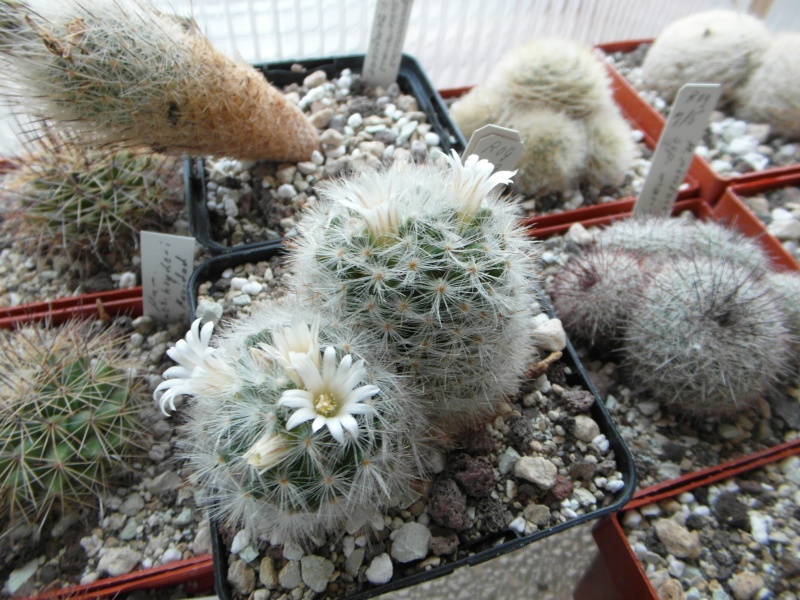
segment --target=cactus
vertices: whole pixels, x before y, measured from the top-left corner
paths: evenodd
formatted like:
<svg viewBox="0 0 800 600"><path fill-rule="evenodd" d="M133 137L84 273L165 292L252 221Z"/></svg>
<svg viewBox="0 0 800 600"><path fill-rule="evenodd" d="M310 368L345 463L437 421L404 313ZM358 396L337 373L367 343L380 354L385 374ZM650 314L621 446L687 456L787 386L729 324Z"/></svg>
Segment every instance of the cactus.
<svg viewBox="0 0 800 600"><path fill-rule="evenodd" d="M605 109L588 117L585 121L587 152L583 177L585 181L594 186L619 185L623 182L627 171L632 165L637 155L638 150L632 138L630 126L616 107Z"/></svg>
<svg viewBox="0 0 800 600"><path fill-rule="evenodd" d="M499 124L499 116L503 111L503 98L487 85L480 85L475 87L466 94L458 99L450 108L450 115L465 137L469 138L477 129L489 124Z"/></svg>
<svg viewBox="0 0 800 600"><path fill-rule="evenodd" d="M145 433L140 421L142 387L130 376L119 348L125 345L111 328L99 332L92 324L70 322L56 330L33 328L0 337L0 359L4 365L0 383L0 507L13 521L22 518L30 522L43 522L51 511L62 511L83 504L90 504L93 497L106 490L113 479L137 454Z"/></svg>
<svg viewBox="0 0 800 600"><path fill-rule="evenodd" d="M730 11L717 10L693 14L675 21L666 27L658 36L648 51L642 65L642 77L647 86L659 92L668 101L672 101L680 88L687 83L721 83L723 101L731 100L740 86L744 83L770 44L770 34L766 27L755 17Z"/></svg>
<svg viewBox="0 0 800 600"><path fill-rule="evenodd" d="M167 352L179 365L164 372L167 379L155 389L163 408L174 407L174 399L183 394L194 396L182 432L183 453L193 473L192 478L205 495L211 515L232 527L242 527L277 544L303 541L311 536L338 535L375 522L381 511L411 493L411 479L425 471L418 451L427 426L411 393L394 377L372 364L367 366L358 353L359 338L315 315L310 324L304 319L309 311L286 304L272 304L234 323L213 348L209 346L214 324L195 321L185 339Z"/></svg>
<svg viewBox="0 0 800 600"><path fill-rule="evenodd" d="M161 13L143 0L66 0L54 4L40 0L5 2L0 16L14 24L0 36L0 52L5 58L5 74L21 91L25 109L89 136L91 140L147 147L166 153L227 156L240 159L306 161L317 146L316 130L298 108L272 87L257 70L223 56L202 36L193 21Z"/></svg>
<svg viewBox="0 0 800 600"><path fill-rule="evenodd" d="M372 337L380 346L376 361L395 365L399 374L412 374L425 392L429 419L443 426L458 429L488 415L505 395L515 393L532 353L530 319L536 302L534 294L536 247L519 227L512 207L501 200L494 186L508 181L509 172L492 173L492 165L471 155L464 166L454 152L445 166L396 164L387 173L364 173L354 180L329 184L321 193L321 200L298 224L299 235L291 258L295 289L341 322Z"/></svg>
<svg viewBox="0 0 800 600"><path fill-rule="evenodd" d="M520 159L518 171L514 179L514 189L523 194L540 194L571 189L577 186L586 164L587 154L587 141L585 128L582 122L571 119L567 115L544 108L538 108L506 115L498 124L517 130L524 142L523 154Z"/></svg>
<svg viewBox="0 0 800 600"><path fill-rule="evenodd" d="M736 90L736 116L749 121L768 123L773 129L773 133L777 136L800 139L800 69L795 58L800 52L800 34L787 32L776 36L745 84Z"/></svg>
<svg viewBox="0 0 800 600"><path fill-rule="evenodd" d="M138 247L139 232L144 229L158 230L166 222L171 223L182 207L181 187L176 177L179 167L176 160L140 150L107 148L84 148L73 143L70 137L46 129L41 138L28 144L28 151L20 160L21 168L6 177L3 191L17 208L4 225L27 250L38 253L64 253L85 272L91 272L91 265L103 260L110 253L126 256L133 255Z"/></svg>
<svg viewBox="0 0 800 600"><path fill-rule="evenodd" d="M800 298L800 274L792 271L786 271L779 273L770 272L767 276L768 278L767 282L772 291L776 294L784 301L785 311L785 317L784 322L792 337L794 342L795 362L800 361L800 304L797 299Z"/></svg>
<svg viewBox="0 0 800 600"><path fill-rule="evenodd" d="M713 418L731 416L749 406L773 386L787 369L790 358L790 337L784 323L784 301L772 292L762 270L749 268L725 259L691 256L668 261L645 287L630 314L624 334L623 349L626 364L632 379L665 404L691 415Z"/></svg>
<svg viewBox="0 0 800 600"><path fill-rule="evenodd" d="M554 277L550 293L555 311L570 334L587 341L590 345L606 348L614 347L618 342L620 334L628 315L633 310L637 294L643 288L647 274L639 259L633 254L619 248L596 245L580 255L571 259Z"/></svg>

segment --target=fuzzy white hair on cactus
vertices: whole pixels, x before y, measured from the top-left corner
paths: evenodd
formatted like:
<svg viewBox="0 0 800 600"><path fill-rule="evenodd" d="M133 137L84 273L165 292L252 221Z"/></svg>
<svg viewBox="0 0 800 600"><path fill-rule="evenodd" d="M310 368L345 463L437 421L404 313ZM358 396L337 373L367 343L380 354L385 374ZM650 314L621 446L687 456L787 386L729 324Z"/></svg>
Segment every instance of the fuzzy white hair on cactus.
<svg viewBox="0 0 800 600"><path fill-rule="evenodd" d="M371 234L377 239L385 239L389 236L396 235L398 231L399 221L397 202L393 195L391 181L377 173L372 173L365 176L362 187L346 188L347 193L339 202L362 216Z"/></svg>
<svg viewBox="0 0 800 600"><path fill-rule="evenodd" d="M333 438L345 445L345 430L356 439L359 434L359 426L352 414L375 414L374 408L364 402L380 392L376 385L366 385L355 387L367 376L363 360L353 364L351 355L344 356L337 366L335 349L329 346L324 353L321 369L305 355L295 355L292 362L293 368L302 380L305 389L290 389L285 391L277 404L295 410L285 424L288 431L305 422L313 419L311 431L316 432L326 426Z"/></svg>
<svg viewBox="0 0 800 600"><path fill-rule="evenodd" d="M459 204L459 213L465 218L470 218L478 211L487 195L498 185L507 185L511 183L511 179L517 171L498 171L493 173L495 166L489 161L485 159L480 159L478 155L473 154L467 157L463 163L455 150L451 150L451 156L444 155L451 167L454 187L456 191Z"/></svg>

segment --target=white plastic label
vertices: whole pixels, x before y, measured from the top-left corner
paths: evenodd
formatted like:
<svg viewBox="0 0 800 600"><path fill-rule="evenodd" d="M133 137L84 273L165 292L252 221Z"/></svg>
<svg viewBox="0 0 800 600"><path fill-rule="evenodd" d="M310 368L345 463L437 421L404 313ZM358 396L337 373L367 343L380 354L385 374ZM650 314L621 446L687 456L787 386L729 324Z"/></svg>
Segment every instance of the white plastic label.
<svg viewBox="0 0 800 600"><path fill-rule="evenodd" d="M195 242L193 237L180 236L143 231L140 235L144 314L161 321L187 320L189 314L186 293L187 284L193 269Z"/></svg>
<svg viewBox="0 0 800 600"><path fill-rule="evenodd" d="M362 77L369 85L386 87L396 81L402 57L402 51L410 16L413 0L378 0L370 35L369 45L365 58L362 73Z"/></svg>
<svg viewBox="0 0 800 600"><path fill-rule="evenodd" d="M633 208L634 217L651 215L658 216L669 216L679 188L685 177L694 154L695 148L708 124L711 115L721 95L721 88L719 84L686 84L679 91L653 156L651 166L638 199Z"/></svg>
<svg viewBox="0 0 800 600"><path fill-rule="evenodd" d="M514 170L524 150L524 144L519 133L515 130L491 124L480 128L473 133L462 156L462 159L474 154L478 155L480 159L485 159L495 165L495 170Z"/></svg>

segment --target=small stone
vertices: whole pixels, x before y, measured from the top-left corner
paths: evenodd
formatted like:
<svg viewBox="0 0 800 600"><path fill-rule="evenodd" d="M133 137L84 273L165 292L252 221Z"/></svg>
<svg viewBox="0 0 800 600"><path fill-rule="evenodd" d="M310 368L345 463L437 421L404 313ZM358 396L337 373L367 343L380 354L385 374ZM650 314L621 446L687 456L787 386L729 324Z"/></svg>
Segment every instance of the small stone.
<svg viewBox="0 0 800 600"><path fill-rule="evenodd" d="M424 141L426 145L431 146L438 146L441 140L439 135L433 132L429 132L424 135Z"/></svg>
<svg viewBox="0 0 800 600"><path fill-rule="evenodd" d="M501 456L498 462L498 470L502 475L506 475L511 472L520 457L520 453L515 450L514 448L509 446Z"/></svg>
<svg viewBox="0 0 800 600"><path fill-rule="evenodd" d="M747 571L734 574L730 581L731 589L736 600L750 600L755 596L756 592L764 586L764 582L761 576L756 573Z"/></svg>
<svg viewBox="0 0 800 600"><path fill-rule="evenodd" d="M436 535L432 535L429 545L430 550L434 555L439 556L448 555L453 553L458 549L459 543L458 535L453 531L445 530L447 533L437 533Z"/></svg>
<svg viewBox="0 0 800 600"><path fill-rule="evenodd" d="M437 479L431 490L427 508L427 512L434 521L442 526L457 530L463 529L469 526L470 520L467 514L466 499L466 494L460 490L457 483L452 479Z"/></svg>
<svg viewBox="0 0 800 600"><path fill-rule="evenodd" d="M199 528L190 546L193 553L197 555L210 553L212 549L210 528L206 520Z"/></svg>
<svg viewBox="0 0 800 600"><path fill-rule="evenodd" d="M126 521L125 525L118 535L120 540L125 541L129 541L136 538L138 534L138 523L134 518L130 518Z"/></svg>
<svg viewBox="0 0 800 600"><path fill-rule="evenodd" d="M659 539L664 545L667 551L674 556L678 558L697 558L700 553L699 535L695 532L691 532L674 520L661 518L657 520L654 524L655 531Z"/></svg>
<svg viewBox="0 0 800 600"><path fill-rule="evenodd" d="M280 571L278 575L278 580L281 587L288 590L294 589L301 585L302 581L300 565L300 562L292 560L286 563Z"/></svg>
<svg viewBox="0 0 800 600"><path fill-rule="evenodd" d="M353 113L347 120L347 125L351 128L356 129L361 126L363 122L363 116L359 113Z"/></svg>
<svg viewBox="0 0 800 600"><path fill-rule="evenodd" d="M573 433L577 439L589 443L601 433L599 425L590 417L583 415L577 415L574 419L574 428Z"/></svg>
<svg viewBox="0 0 800 600"><path fill-rule="evenodd" d="M100 573L107 573L109 576L114 577L129 573L135 569L142 559L142 554L128 547L117 547L113 548L106 548L105 552L98 562L97 569Z"/></svg>
<svg viewBox="0 0 800 600"><path fill-rule="evenodd" d="M305 161L297 164L297 170L304 175L311 175L317 173L318 166L315 162L311 161Z"/></svg>
<svg viewBox="0 0 800 600"><path fill-rule="evenodd" d="M303 86L309 88L309 89L317 87L323 84L327 81L327 76L325 72L321 70L318 70L313 72L304 78L303 82Z"/></svg>
<svg viewBox="0 0 800 600"><path fill-rule="evenodd" d="M566 335L561 321L556 318L552 318L542 325L535 329L532 335L533 342L536 347L552 352L563 350L566 346Z"/></svg>
<svg viewBox="0 0 800 600"><path fill-rule="evenodd" d="M203 324L210 322L217 324L221 318L223 313L223 306L216 302L205 299L201 299L198 303L195 313L196 318L199 318Z"/></svg>
<svg viewBox="0 0 800 600"><path fill-rule="evenodd" d="M454 477L468 496L479 498L488 497L494 489L496 479L491 462L486 457L473 457L462 453L454 462L453 467Z"/></svg>
<svg viewBox="0 0 800 600"><path fill-rule="evenodd" d="M39 563L38 559L36 558L29 561L20 567L13 570L10 574L6 585L9 593L12 595L31 579L38 569Z"/></svg>
<svg viewBox="0 0 800 600"><path fill-rule="evenodd" d="M567 390L560 399L570 413L575 414L588 411L595 402L595 398L593 394L586 390Z"/></svg>
<svg viewBox="0 0 800 600"><path fill-rule="evenodd" d="M573 242L578 245L587 245L593 243L593 235L580 223L574 223L570 227L565 235L565 239Z"/></svg>
<svg viewBox="0 0 800 600"><path fill-rule="evenodd" d="M151 480L146 481L145 486L146 489L153 494L158 494L175 491L183 485L183 480L178 474L173 471L166 471ZM122 507L120 510L123 512Z"/></svg>
<svg viewBox="0 0 800 600"><path fill-rule="evenodd" d="M230 548L230 554L237 554L245 548L250 544L250 534L248 530L244 529L236 533L231 543Z"/></svg>
<svg viewBox="0 0 800 600"><path fill-rule="evenodd" d="M298 193L296 189L293 185L289 184L283 184L277 189L277 193L278 197L285 199L291 199L295 197Z"/></svg>
<svg viewBox="0 0 800 600"><path fill-rule="evenodd" d="M283 547L283 557L288 560L292 561L296 561L300 560L304 555L305 557L305 552L300 544L292 541L287 541Z"/></svg>
<svg viewBox="0 0 800 600"><path fill-rule="evenodd" d="M263 285L257 282L249 282L242 287L242 292L251 296L255 296L259 294L263 289Z"/></svg>
<svg viewBox="0 0 800 600"><path fill-rule="evenodd" d="M549 507L545 505L530 503L523 511L523 517L528 521L535 524L540 527L544 527L549 525L551 513Z"/></svg>
<svg viewBox="0 0 800 600"><path fill-rule="evenodd" d="M387 553L382 553L374 558L367 569L365 574L369 582L375 585L379 585L384 584L390 581L393 575L393 565L390 557Z"/></svg>
<svg viewBox="0 0 800 600"><path fill-rule="evenodd" d="M660 403L656 401L650 400L641 400L636 405L637 409L645 416L651 416L655 414L660 408Z"/></svg>
<svg viewBox="0 0 800 600"><path fill-rule="evenodd" d="M259 567L259 580L264 587L269 590L277 589L278 584L278 577L273 560L269 555L262 558Z"/></svg>
<svg viewBox="0 0 800 600"><path fill-rule="evenodd" d="M345 562L345 571L353 577L357 576L360 568L362 566L365 554L365 548L360 547L354 549L352 553L347 558Z"/></svg>
<svg viewBox="0 0 800 600"><path fill-rule="evenodd" d="M324 145L329 147L334 148L342 146L344 139L343 135L337 131L333 129L326 129L319 137L319 141Z"/></svg>
<svg viewBox="0 0 800 600"><path fill-rule="evenodd" d="M307 555L300 560L301 566L302 579L306 586L317 592L322 592L326 590L329 581L334 569L333 563L328 559L321 556L313 555Z"/></svg>
<svg viewBox="0 0 800 600"><path fill-rule="evenodd" d="M552 499L554 501L560 501L566 499L573 493L574 485L568 478L560 474L555 477L555 482L548 492L548 499Z"/></svg>
<svg viewBox="0 0 800 600"><path fill-rule="evenodd" d="M326 128L329 124L334 113L332 109L328 108L324 108L314 113L309 117L309 121L312 125L318 129L322 129Z"/></svg>
<svg viewBox="0 0 800 600"><path fill-rule="evenodd" d="M144 499L138 494L135 493L128 496L123 502L118 511L127 516L134 516L144 508Z"/></svg>
<svg viewBox="0 0 800 600"><path fill-rule="evenodd" d="M242 595L247 596L255 589L256 576L255 572L244 560L238 559L230 563L227 576L228 582Z"/></svg>
<svg viewBox="0 0 800 600"><path fill-rule="evenodd" d="M793 219L782 219L780 220L773 220L767 227L769 232L780 240L796 240L800 239L800 221Z"/></svg>
<svg viewBox="0 0 800 600"><path fill-rule="evenodd" d="M514 475L533 483L543 489L550 489L555 483L558 470L555 464L548 460L541 457L532 457L524 456L517 461L514 468Z"/></svg>
<svg viewBox="0 0 800 600"><path fill-rule="evenodd" d="M166 564L180 560L183 558L182 552L176 548L170 547L163 553L160 560L162 564Z"/></svg>
<svg viewBox="0 0 800 600"><path fill-rule="evenodd" d="M658 593L660 600L685 600L685 595L681 583L676 579L669 577L658 589Z"/></svg>
<svg viewBox="0 0 800 600"><path fill-rule="evenodd" d="M431 533L429 529L420 523L412 522L403 525L397 532L392 544L391 553L392 558L399 562L404 563L423 558L427 555L428 545L431 538Z"/></svg>

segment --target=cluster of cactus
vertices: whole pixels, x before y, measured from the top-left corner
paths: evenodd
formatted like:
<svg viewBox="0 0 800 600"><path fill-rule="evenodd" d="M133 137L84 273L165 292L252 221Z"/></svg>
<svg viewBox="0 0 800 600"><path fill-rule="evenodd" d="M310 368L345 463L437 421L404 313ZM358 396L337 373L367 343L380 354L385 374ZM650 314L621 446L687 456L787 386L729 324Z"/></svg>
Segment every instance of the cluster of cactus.
<svg viewBox="0 0 800 600"><path fill-rule="evenodd" d="M451 114L465 135L469 136L480 127L491 123L518 130L525 146L514 183L517 190L525 194L540 194L558 191L567 191L582 183L599 186L621 184L636 154L630 128L613 101L608 77L603 63L586 47L570 40L546 38L532 41L514 50L500 62L484 84L477 86L452 106Z"/></svg>
<svg viewBox="0 0 800 600"><path fill-rule="evenodd" d="M145 0L65 0L55 4L41 0L1 0L0 21L8 26L0 33L0 55L5 78L13 84L7 94L21 96L25 111L55 121L96 141L148 147L162 153L229 156L235 159L306 161L317 146L316 130L305 118L301 111L266 81L262 74L245 64L232 60L213 48L192 20L161 12Z"/></svg>
<svg viewBox="0 0 800 600"><path fill-rule="evenodd" d="M612 348L620 352L634 382L665 404L699 417L725 417L750 405L779 382L799 355L792 343L798 332L798 314L795 295L800 287L800 276L770 272L767 258L755 243L713 222L650 218L615 223L597 236L595 245L568 263L554 279L551 292L554 305L568 332L604 349Z"/></svg>
<svg viewBox="0 0 800 600"><path fill-rule="evenodd" d="M26 250L40 254L66 254L74 268L90 273L90 266L114 256L130 256L138 246L139 231L146 229L158 230L164 222L172 222L182 205L177 160L139 149L122 149L111 147L89 148L76 144L69 135L46 128L37 139L26 143L26 153L19 159L20 169L7 174L1 193L6 197L8 214L4 227L13 231L13 236Z"/></svg>
<svg viewBox="0 0 800 600"><path fill-rule="evenodd" d="M800 139L800 70L794 58L800 50L800 36L795 31L772 36L764 24L756 17L731 11L715 10L687 16L672 23L661 32L647 52L642 67L642 78L647 86L657 91L669 102L685 83L720 83L722 90L722 101L732 106L737 117L753 122L766 123L777 130L777 135Z"/></svg>
<svg viewBox="0 0 800 600"><path fill-rule="evenodd" d="M206 490L211 512L231 525L240 525L276 543L335 533L373 523L373 517L411 493L412 478L423 476L429 449L487 417L507 395L516 393L533 355L533 315L536 308L536 244L518 227L513 208L494 187L507 182L511 172L492 173L493 165L472 156L464 164L455 154L432 164L398 164L383 173L363 172L350 181L328 184L316 205L303 217L289 253L294 275L289 284L297 296L290 302L269 302L262 311L241 317L211 347L212 324L196 321L188 335L167 352L179 365L167 370L155 393L164 408L175 409L175 399L185 395L193 397L183 438L196 481Z"/></svg>
<svg viewBox="0 0 800 600"><path fill-rule="evenodd" d="M98 332L95 325L71 321L58 329L31 328L5 334L0 339L0 359L4 367L0 383L0 507L11 520L43 521L51 511L66 511L90 502L103 491L139 452L145 434L140 414L145 396L142 387L126 368L120 349L125 344L111 328Z"/></svg>

